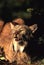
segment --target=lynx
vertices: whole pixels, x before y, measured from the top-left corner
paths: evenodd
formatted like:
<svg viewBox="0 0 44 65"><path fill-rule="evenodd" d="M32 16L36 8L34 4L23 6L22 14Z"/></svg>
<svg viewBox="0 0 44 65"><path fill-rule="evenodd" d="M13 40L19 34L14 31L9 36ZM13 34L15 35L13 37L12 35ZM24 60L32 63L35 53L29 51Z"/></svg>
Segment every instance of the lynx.
<svg viewBox="0 0 44 65"><path fill-rule="evenodd" d="M5 55L5 59L9 60L9 62L13 62L15 59L15 54L18 52L22 53L24 49L27 45L28 44L28 40L32 37L32 33L34 33L37 29L37 25L35 24L31 26L28 27L27 25L14 25L10 22L6 24L3 29L0 35L0 47L3 48L4 53ZM32 28L33 26L33 30Z"/></svg>

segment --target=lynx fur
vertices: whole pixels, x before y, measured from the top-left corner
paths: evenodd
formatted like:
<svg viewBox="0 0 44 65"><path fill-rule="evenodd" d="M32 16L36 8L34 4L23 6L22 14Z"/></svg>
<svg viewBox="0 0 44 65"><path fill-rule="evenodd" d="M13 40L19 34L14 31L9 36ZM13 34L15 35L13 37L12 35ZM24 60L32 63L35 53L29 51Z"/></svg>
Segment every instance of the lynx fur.
<svg viewBox="0 0 44 65"><path fill-rule="evenodd" d="M32 33L31 28L25 25L17 25L15 26L10 22L6 24L3 29L0 35L0 47L3 48L4 54L5 54L5 58L7 61L8 59L10 63L14 61L15 61L15 56L17 52L18 52L22 53L28 42L28 39L30 39Z"/></svg>

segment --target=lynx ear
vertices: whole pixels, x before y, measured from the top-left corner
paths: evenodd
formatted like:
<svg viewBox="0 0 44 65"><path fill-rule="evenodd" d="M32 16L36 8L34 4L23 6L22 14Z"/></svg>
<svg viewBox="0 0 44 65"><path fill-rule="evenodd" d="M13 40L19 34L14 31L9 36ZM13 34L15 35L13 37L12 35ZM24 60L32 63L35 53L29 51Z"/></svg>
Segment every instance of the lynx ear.
<svg viewBox="0 0 44 65"><path fill-rule="evenodd" d="M32 24L34 25L29 26L29 30L30 28L33 34L38 28L37 24Z"/></svg>
<svg viewBox="0 0 44 65"><path fill-rule="evenodd" d="M10 22L11 29L14 29L14 25Z"/></svg>

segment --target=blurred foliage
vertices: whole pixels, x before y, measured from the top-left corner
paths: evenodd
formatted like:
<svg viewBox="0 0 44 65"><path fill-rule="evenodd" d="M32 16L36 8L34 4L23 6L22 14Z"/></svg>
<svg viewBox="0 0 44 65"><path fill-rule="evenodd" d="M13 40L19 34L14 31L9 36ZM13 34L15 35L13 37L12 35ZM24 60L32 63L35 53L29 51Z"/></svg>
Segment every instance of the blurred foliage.
<svg viewBox="0 0 44 65"><path fill-rule="evenodd" d="M0 0L0 16L5 16L6 17L6 15L11 16L13 17L14 16L15 17L16 16L16 17L21 17L21 18L29 18L30 19L32 15L33 10L35 12L34 14L38 14L41 15L42 12L44 12L44 9L39 7L40 6L39 2L34 0L34 1L33 0ZM8 12L10 13L9 15ZM7 12L5 13L5 12ZM3 14L4 13L4 14ZM11 15L10 15L11 14Z"/></svg>
<svg viewBox="0 0 44 65"><path fill-rule="evenodd" d="M11 7L17 6L21 6L25 0L8 0L10 1L7 0L7 6L11 6L9 7L13 6Z"/></svg>
<svg viewBox="0 0 44 65"><path fill-rule="evenodd" d="M43 35L39 37L38 40L38 44L44 44L44 35Z"/></svg>
<svg viewBox="0 0 44 65"><path fill-rule="evenodd" d="M31 18L32 14L31 13L32 11L27 12L23 11L18 11L20 12L13 12L12 15L14 17L18 17L25 18L29 19L27 18Z"/></svg>
<svg viewBox="0 0 44 65"><path fill-rule="evenodd" d="M0 0L0 7L3 7L4 5L8 7L13 7L11 8L16 7L20 7L24 5L27 6L30 4L30 0Z"/></svg>
<svg viewBox="0 0 44 65"><path fill-rule="evenodd" d="M13 18L14 17L17 16L15 17L27 18L31 18L32 14L31 16L31 11L32 13L33 9L29 7L30 3L30 0L0 0L0 15L7 17L5 16L10 14L7 13L9 12ZM6 13L5 14L5 12L6 12ZM3 15L3 13L4 13L4 14Z"/></svg>
<svg viewBox="0 0 44 65"><path fill-rule="evenodd" d="M27 8L27 12L30 12L34 10L33 8Z"/></svg>

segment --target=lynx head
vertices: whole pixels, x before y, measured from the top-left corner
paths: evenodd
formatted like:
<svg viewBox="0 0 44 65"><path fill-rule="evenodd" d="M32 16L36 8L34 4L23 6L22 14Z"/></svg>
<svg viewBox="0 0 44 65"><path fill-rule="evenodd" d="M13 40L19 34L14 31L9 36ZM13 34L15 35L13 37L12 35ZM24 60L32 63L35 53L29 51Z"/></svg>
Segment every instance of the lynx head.
<svg viewBox="0 0 44 65"><path fill-rule="evenodd" d="M15 26L11 24L11 28L13 31L12 30L13 36L13 45L14 51L19 52L17 51L22 52L23 52L23 51L27 44L29 39L32 37L32 33L34 33L37 29L37 25L35 24L30 27L29 25L29 27L26 25L17 25ZM33 31L32 29L33 27Z"/></svg>

